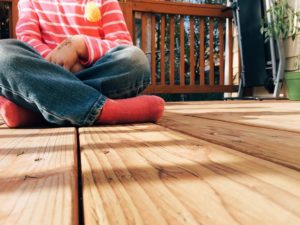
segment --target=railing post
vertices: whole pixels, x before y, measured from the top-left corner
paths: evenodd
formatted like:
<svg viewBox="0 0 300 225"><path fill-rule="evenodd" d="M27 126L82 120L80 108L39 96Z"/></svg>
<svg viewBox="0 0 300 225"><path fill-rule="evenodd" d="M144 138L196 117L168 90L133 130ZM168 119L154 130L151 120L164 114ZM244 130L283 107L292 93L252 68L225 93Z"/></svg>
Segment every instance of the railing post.
<svg viewBox="0 0 300 225"><path fill-rule="evenodd" d="M123 12L124 18L127 25L127 26L132 38L134 39L134 23L133 12L132 1L130 0L121 0L119 3L120 6Z"/></svg>
<svg viewBox="0 0 300 225"><path fill-rule="evenodd" d="M12 37L15 38L16 38L16 30L15 30L18 19L18 9L17 4L18 6L18 0L12 0L12 23L11 21L12 25Z"/></svg>

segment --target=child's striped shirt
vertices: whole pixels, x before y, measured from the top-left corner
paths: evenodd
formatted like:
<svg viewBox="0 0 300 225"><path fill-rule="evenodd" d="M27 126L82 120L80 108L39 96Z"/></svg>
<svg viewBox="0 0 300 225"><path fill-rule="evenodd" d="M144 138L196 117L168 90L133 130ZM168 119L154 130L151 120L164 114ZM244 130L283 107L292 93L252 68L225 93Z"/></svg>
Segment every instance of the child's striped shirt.
<svg viewBox="0 0 300 225"><path fill-rule="evenodd" d="M77 34L83 34L88 51L88 59L83 63L90 65L103 56L109 50L121 44L132 44L131 38L126 26L123 15L117 0L93 0L99 7L101 14L101 20L97 22L91 22L86 19L84 15L86 5L89 0L20 0L18 5L19 9L19 20L16 29L17 38L22 41L26 42L33 47L44 57L59 44L67 38Z"/></svg>

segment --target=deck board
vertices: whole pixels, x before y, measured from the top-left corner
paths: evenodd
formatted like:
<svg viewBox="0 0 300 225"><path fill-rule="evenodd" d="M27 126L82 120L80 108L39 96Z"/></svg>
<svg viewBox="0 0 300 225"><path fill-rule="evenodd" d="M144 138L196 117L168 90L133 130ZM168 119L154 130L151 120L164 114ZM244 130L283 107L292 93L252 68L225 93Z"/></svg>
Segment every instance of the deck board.
<svg viewBox="0 0 300 225"><path fill-rule="evenodd" d="M183 134L158 125L145 124L141 125L80 128L81 157L83 182L83 199L85 224L91 225L96 224L170 224L174 225L181 224L251 224L300 224L300 173L295 170L233 150L229 148Z"/></svg>
<svg viewBox="0 0 300 225"><path fill-rule="evenodd" d="M3 125L0 128L0 225L38 225L78 225L77 164L75 128L61 128L9 129Z"/></svg>
<svg viewBox="0 0 300 225"><path fill-rule="evenodd" d="M286 166L300 171L300 133L293 131L289 131L269 128L265 128L260 126L252 126L249 124L232 123L228 121L220 121L209 119L190 116L188 115L178 114L171 112L167 112L159 122L160 125L164 126L207 141L228 147L232 149L236 150ZM226 113L222 116L225 118Z"/></svg>
<svg viewBox="0 0 300 225"><path fill-rule="evenodd" d="M278 101L219 101L197 102L185 102L167 103L167 111L191 117L204 118L213 120L254 126L282 130L300 132L300 101L285 101L282 100Z"/></svg>

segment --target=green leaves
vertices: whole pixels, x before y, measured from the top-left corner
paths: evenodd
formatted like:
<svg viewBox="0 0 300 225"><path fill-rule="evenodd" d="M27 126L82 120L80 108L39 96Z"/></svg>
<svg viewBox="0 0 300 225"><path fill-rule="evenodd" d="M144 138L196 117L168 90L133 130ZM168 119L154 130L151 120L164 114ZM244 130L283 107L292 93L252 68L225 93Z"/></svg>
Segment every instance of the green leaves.
<svg viewBox="0 0 300 225"><path fill-rule="evenodd" d="M261 31L265 36L266 40L266 41L271 37L275 39L285 39L289 37L290 37L294 40L295 39L297 34L300 30L299 24L300 22L300 12L298 12L288 4L287 0L277 0L269 10L267 10L267 13L270 13L272 19L272 23L268 23L267 16L262 20Z"/></svg>

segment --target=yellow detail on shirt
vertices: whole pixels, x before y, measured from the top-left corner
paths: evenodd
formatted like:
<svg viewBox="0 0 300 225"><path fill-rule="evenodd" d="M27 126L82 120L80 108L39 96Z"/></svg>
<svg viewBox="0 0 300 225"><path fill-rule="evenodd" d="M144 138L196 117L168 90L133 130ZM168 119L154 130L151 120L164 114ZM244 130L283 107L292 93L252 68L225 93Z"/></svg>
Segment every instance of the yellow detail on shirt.
<svg viewBox="0 0 300 225"><path fill-rule="evenodd" d="M100 21L101 17L101 13L99 7L95 2L91 1L92 2L88 2L85 7L85 17L88 21L92 22L96 22Z"/></svg>

